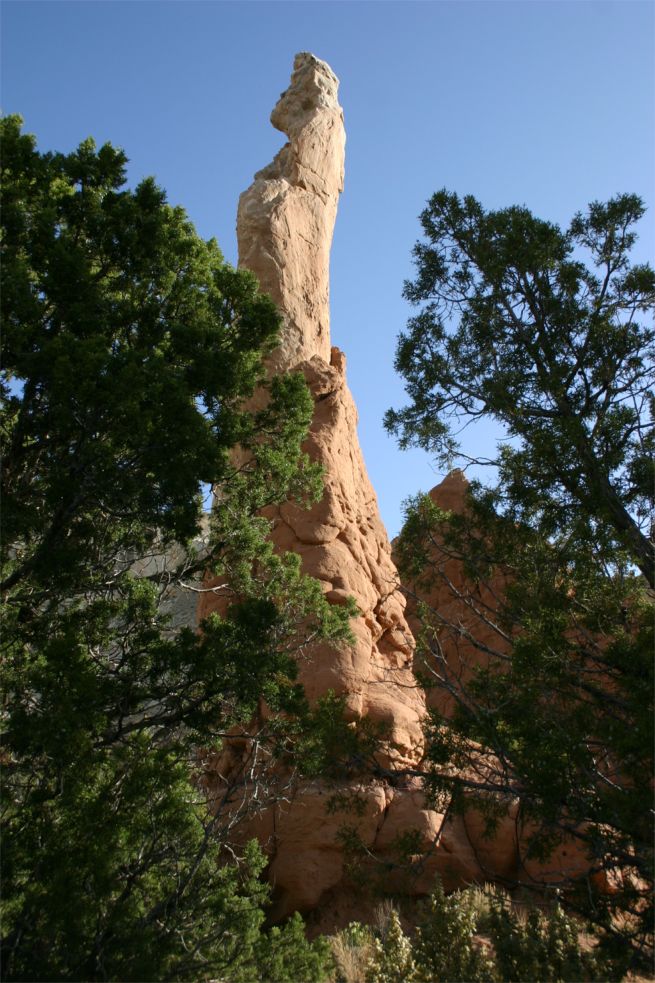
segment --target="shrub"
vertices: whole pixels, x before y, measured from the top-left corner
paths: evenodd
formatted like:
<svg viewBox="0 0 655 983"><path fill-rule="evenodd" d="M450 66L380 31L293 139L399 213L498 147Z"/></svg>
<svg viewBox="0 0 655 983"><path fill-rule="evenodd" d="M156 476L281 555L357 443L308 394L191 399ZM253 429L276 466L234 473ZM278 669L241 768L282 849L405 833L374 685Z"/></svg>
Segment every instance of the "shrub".
<svg viewBox="0 0 655 983"><path fill-rule="evenodd" d="M410 940L404 933L397 912L393 911L390 916L387 933L384 939L376 939L374 943L374 952L367 969L366 978L366 983L410 983L419 979L416 973L416 968L412 955L412 944Z"/></svg>
<svg viewBox="0 0 655 983"><path fill-rule="evenodd" d="M580 944L580 926L557 905L549 913L532 908L523 920L511 907L494 898L490 913L490 935L494 947L498 979L520 981L542 981L546 983L559 983L596 980L609 981L622 979L625 969L607 957L597 948L583 949Z"/></svg>
<svg viewBox="0 0 655 983"><path fill-rule="evenodd" d="M475 983L494 979L494 968L492 962L475 936L480 909L479 893L469 890L446 896L442 884L438 881L435 890L424 909L424 916L418 927L414 947L414 956L418 969L417 980L453 983L464 981Z"/></svg>
<svg viewBox="0 0 655 983"><path fill-rule="evenodd" d="M601 946L582 942L582 926L557 904L549 910L522 907L517 911L506 891L490 886L470 888L447 896L439 882L426 905L412 940L404 934L396 910L391 910L386 927L377 933L365 975L337 976L348 983L414 983L540 983L583 983L621 981L626 971L625 954L610 953ZM367 930L354 923L348 930L354 940Z"/></svg>
<svg viewBox="0 0 655 983"><path fill-rule="evenodd" d="M374 933L369 927L357 922L351 922L348 926L330 939L332 954L335 964L335 983L365 983L368 965L373 956L374 940Z"/></svg>
<svg viewBox="0 0 655 983"><path fill-rule="evenodd" d="M335 967L328 940L322 937L311 942L305 937L304 923L300 915L296 913L283 927L273 927L268 934L261 937L256 952L254 964L244 973L235 977L234 983L258 983L263 980L279 983L320 983L328 978Z"/></svg>

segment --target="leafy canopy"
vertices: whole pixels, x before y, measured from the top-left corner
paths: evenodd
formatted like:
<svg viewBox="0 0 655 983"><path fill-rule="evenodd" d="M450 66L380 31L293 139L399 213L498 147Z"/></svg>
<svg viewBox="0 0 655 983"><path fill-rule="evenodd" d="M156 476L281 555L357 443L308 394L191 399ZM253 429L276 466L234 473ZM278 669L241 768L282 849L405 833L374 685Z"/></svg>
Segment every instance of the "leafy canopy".
<svg viewBox="0 0 655 983"><path fill-rule="evenodd" d="M651 586L655 586L654 551L648 537L654 502L653 368L654 332L641 321L655 303L655 273L649 265L630 266L629 254L635 240L634 224L644 213L643 203L635 195L621 195L604 204L593 203L586 214L577 214L566 231L534 217L527 209L516 207L487 213L472 196L462 199L444 190L434 195L420 219L427 240L416 245L417 280L405 285L405 297L422 308L399 339L395 366L405 379L411 404L400 411L388 411L385 424L400 436L401 447L414 443L434 453L448 467L458 447L452 429L484 416L500 423L510 441L500 446L496 460L504 493L517 519L539 524L546 536L566 529L581 537L599 535L599 523L616 544L626 548Z"/></svg>
<svg viewBox="0 0 655 983"><path fill-rule="evenodd" d="M346 636L348 611L328 607L317 584L301 575L297 557L274 556L261 510L272 501L310 501L320 494L320 474L300 452L313 406L301 376L273 378L267 404L256 412L243 403L263 381L263 358L276 342L280 320L270 299L259 294L253 276L226 266L215 242L200 240L181 208L172 208L151 178L127 190L123 152L87 140L72 154L40 153L15 116L2 120L2 316L4 347L1 418L6 463L2 474L3 703L3 950L5 979L255 979L285 958L291 976L319 979L327 966L324 947L307 944L297 923L271 934L262 931L267 890L258 880L264 861L252 846L230 865L221 865L234 821L230 789L210 807L199 785L202 757L220 749L234 726L247 724L264 695L273 714L284 710L300 733L308 711L295 680L295 657L309 638ZM198 635L188 626L205 568L215 577L226 602L224 616L213 615ZM208 529L201 516L205 485L212 485L217 503ZM275 750L275 718L257 737L259 749Z"/></svg>
<svg viewBox="0 0 655 983"><path fill-rule="evenodd" d="M410 501L397 552L406 583L411 583L424 629L421 641L426 681L446 694L428 732L428 785L435 796L453 795L453 808L480 807L492 834L510 802L519 800L525 854L515 880L540 888L533 861L553 857L565 899L605 931L608 944L629 945L640 959L652 944L653 604L653 429L655 275L649 266L630 266L629 255L644 205L633 195L622 195L575 217L566 231L536 218L524 207L487 213L477 201L441 191L432 198L421 219L426 239L415 247L417 277L404 291L420 309L399 341L396 365L406 379L411 405L386 417L403 445L414 443L435 453L443 465L458 451L455 430L480 417L502 424L508 437L490 461L496 468L495 485L471 484L462 512L443 512L428 495Z"/></svg>

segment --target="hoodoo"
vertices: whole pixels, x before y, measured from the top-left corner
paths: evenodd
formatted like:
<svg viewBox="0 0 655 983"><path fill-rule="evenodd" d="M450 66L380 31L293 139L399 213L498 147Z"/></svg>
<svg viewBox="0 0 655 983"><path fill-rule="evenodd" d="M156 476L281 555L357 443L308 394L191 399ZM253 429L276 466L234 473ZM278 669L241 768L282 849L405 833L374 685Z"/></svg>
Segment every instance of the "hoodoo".
<svg viewBox="0 0 655 983"><path fill-rule="evenodd" d="M284 315L285 325L280 345L270 361L277 370L288 370L315 356L330 363L329 280L329 259L339 196L343 188L345 136L342 110L337 100L338 80L327 64L305 52L296 56L290 86L281 96L271 115L272 125L290 138L270 164L257 173L253 183L240 197L237 220L239 264L255 273L262 289L272 297Z"/></svg>
<svg viewBox="0 0 655 983"><path fill-rule="evenodd" d="M397 756L415 762L420 751L424 701L411 673L412 639L403 615L404 604L389 544L359 446L356 408L346 383L344 355L329 343L329 256L338 200L343 184L345 134L342 111L337 99L338 81L328 65L306 52L296 56L290 87L282 95L270 118L290 138L269 166L258 172L251 187L240 197L237 224L240 265L252 270L278 305L285 322L280 346L270 358L273 370L302 370L314 396L315 410L305 450L323 466L325 490L322 500L310 510L283 505L275 516L273 538L281 548L300 552L305 572L320 580L329 601L340 605L349 595L357 601L360 616L352 623L357 645L314 649L310 665L300 669L310 699L332 690L346 695L352 715L366 714L389 723Z"/></svg>
<svg viewBox="0 0 655 983"><path fill-rule="evenodd" d="M358 442L356 409L345 379L345 356L329 342L329 255L339 195L342 189L345 139L342 110L337 100L338 80L327 64L308 53L297 54L290 86L282 95L270 118L290 139L267 167L259 171L239 202L237 227L240 265L252 270L277 304L285 321L280 345L270 358L271 370L302 370L314 396L315 410L305 450L323 466L325 490L321 501L308 511L288 503L274 513L272 537L279 548L298 552L305 572L319 580L330 603L343 604L350 595L357 602L358 616L351 621L355 644L317 645L300 668L300 677L311 700L332 690L344 697L352 719L365 715L386 724L390 735L389 756L400 765L416 764L420 760L425 699L412 673L413 640L404 617L404 599L398 588L398 576ZM272 857L270 872L281 900L280 911L312 908L343 879L342 849L336 836L341 823L355 824L365 847L385 849L398 830L395 813L404 825L407 813L423 805L415 789L387 789L381 781L356 788L366 807L363 816L325 815L326 789L314 784L301 785L291 803L276 806L271 827L275 832L265 845ZM428 811L422 815L426 846L433 846L440 818ZM203 595L198 616L205 617L217 602L211 593Z"/></svg>
<svg viewBox="0 0 655 983"><path fill-rule="evenodd" d="M240 265L256 273L262 289L273 297L284 319L281 343L269 360L270 371L302 371L314 398L314 414L304 450L323 467L325 491L320 502L308 510L288 503L271 511L272 538L278 549L298 552L305 572L320 581L327 599L336 606L354 597L358 612L351 622L354 644L315 644L299 668L299 677L311 701L331 691L344 697L349 720L365 717L384 724L389 737L385 753L379 757L381 774L410 769L421 762L426 698L413 673L414 640L405 617L405 601L357 437L357 412L346 382L344 354L329 343L329 255L339 195L343 185L345 135L342 110L337 100L338 80L327 64L308 53L297 54L290 86L282 95L271 116L272 123L290 139L240 198L237 225ZM369 777L345 779L340 791L356 793L361 807L359 813L331 813L326 807L330 792L321 782L303 782L289 795L253 820L246 833L258 836L271 859L269 873L276 890L277 915L326 907L332 924L353 915L344 878L344 849L338 834L343 824L355 827L361 845L380 861L392 859L399 835L412 831L416 863L411 881L403 880L403 890L419 894L429 892L438 872L447 890L498 876L514 877L519 861L515 808L500 826L493 843L485 838L483 820L473 811L464 816L438 812L428 807L419 781L398 776L392 781ZM209 591L201 596L198 616L202 619L221 604ZM458 495L461 483L450 478L440 493L446 495L454 481Z"/></svg>

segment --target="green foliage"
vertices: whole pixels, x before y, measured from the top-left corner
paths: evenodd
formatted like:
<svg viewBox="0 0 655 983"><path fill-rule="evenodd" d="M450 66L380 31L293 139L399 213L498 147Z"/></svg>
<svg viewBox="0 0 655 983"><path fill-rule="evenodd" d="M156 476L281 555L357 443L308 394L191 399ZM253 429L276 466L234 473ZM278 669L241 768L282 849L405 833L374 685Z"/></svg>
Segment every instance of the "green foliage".
<svg viewBox="0 0 655 983"><path fill-rule="evenodd" d="M317 701L309 712L310 726L306 726L304 721L299 721L297 726L286 723L285 730L293 755L301 755L303 762L303 771L307 776L322 777L339 785L344 779L366 771L370 768L374 753L379 747L381 736L381 728L365 718L357 721L347 721L345 697L336 695L333 691L329 691ZM338 789L334 794L335 806L341 801ZM344 609L355 615L357 609L354 605Z"/></svg>
<svg viewBox="0 0 655 983"><path fill-rule="evenodd" d="M410 302L424 305L399 340L395 366L405 378L411 406L387 413L387 426L400 435L401 445L417 444L433 452L448 467L458 448L451 429L483 416L502 425L511 441L501 447L498 461L505 509L550 536L562 531L593 542L601 535L610 544L627 550L652 587L655 583L653 547L647 533L653 510L653 340L653 330L638 323L641 315L652 310L655 300L655 272L648 266L629 266L629 252L636 238L632 226L644 213L643 203L634 195L621 195L606 204L593 203L586 215L576 215L567 231L535 218L527 209L515 207L487 213L473 197L461 198L444 190L434 195L420 218L427 241L414 247L418 278L404 287Z"/></svg>
<svg viewBox="0 0 655 983"><path fill-rule="evenodd" d="M423 307L400 339L396 365L405 377L412 405L386 418L404 444L416 443L436 453L443 464L458 451L452 431L480 417L505 427L506 438L493 462L497 481L492 488L473 481L462 514L443 512L425 495L410 502L398 547L401 571L413 584L419 602L426 683L444 688L455 708L444 718L435 713L428 733L429 789L435 797L452 796L455 810L474 804L486 815L490 834L510 801L519 799L528 858L547 858L562 847L586 857L588 876L576 882L561 873L562 899L646 958L652 923L653 849L652 801L653 747L653 545L649 528L655 503L652 477L654 364L653 329L640 323L655 305L655 275L649 266L629 266L629 253L644 206L635 196L624 195L575 217L567 232L535 218L523 207L486 213L476 200L442 192L433 197L421 218L427 241L416 246L417 279L406 287L406 297ZM456 601L457 615L451 618L425 601L436 588ZM479 747L493 753L480 773ZM462 570L465 580L452 583L452 569Z"/></svg>
<svg viewBox="0 0 655 983"><path fill-rule="evenodd" d="M279 319L271 300L259 294L253 276L226 266L215 243L200 240L181 208L171 208L152 179L126 190L124 153L86 141L71 155L40 153L15 116L2 120L2 314L4 353L1 419L6 458L2 476L3 701L3 955L6 980L227 978L287 959L311 980L323 973L322 947L306 947L297 924L271 934L261 934L267 893L258 878L264 862L253 848L231 866L219 866L228 831L229 793L208 808L197 782L198 746L210 754L228 739L231 726L248 724L263 695L272 710L309 719L293 658L313 637L347 638L348 610L327 606L318 585L301 575L297 558L274 556L260 510L274 501L311 501L320 495L320 474L300 453L313 405L301 376L273 378L265 407L250 411L244 402L263 381L263 357L276 343ZM210 616L201 635L170 620L171 597L200 582L206 567L218 578L226 614ZM217 503L208 535L201 531L203 485L213 485ZM278 738L274 720L257 735L258 747L274 751Z"/></svg>
<svg viewBox="0 0 655 983"><path fill-rule="evenodd" d="M357 922L352 922L339 934L353 946L364 947L372 942L374 937L371 929L367 926Z"/></svg>
<svg viewBox="0 0 655 983"><path fill-rule="evenodd" d="M244 972L230 976L230 983L257 983L264 980L269 980L275 983L297 983L301 980L310 983L317 983L327 978L333 969L333 961L328 940L320 936L315 942L308 942L305 936L304 924L297 912L282 928L274 927L265 935L260 936L252 963Z"/></svg>
<svg viewBox="0 0 655 983"><path fill-rule="evenodd" d="M475 935L477 924L475 900L472 892L460 892L446 897L441 883L437 882L434 892L426 905L425 911L418 927L414 944L414 958L418 967L417 979L445 983L489 981L494 979L493 962L485 953Z"/></svg>
<svg viewBox="0 0 655 983"><path fill-rule="evenodd" d="M584 948L580 942L579 926L565 914L559 903L547 914L532 908L523 919L509 905L496 902L491 905L489 932L494 944L497 978L501 980L551 982L596 980L609 981L622 979L626 968L607 958L596 948Z"/></svg>
<svg viewBox="0 0 655 983"><path fill-rule="evenodd" d="M367 983L409 983L418 979L416 968L412 954L412 945L410 939L403 932L399 917L396 911L392 911L387 930L383 939L376 939L374 945L374 951L369 964L366 977Z"/></svg>
<svg viewBox="0 0 655 983"><path fill-rule="evenodd" d="M403 933L397 912L392 912L387 931L375 940L366 978L369 983L400 983L405 980L421 983L502 983L508 981L540 981L556 983L581 983L585 981L619 981L624 977L626 958L611 957L589 937L584 938L577 922L565 914L559 904L551 908L522 910L513 906L509 898L496 892L484 897L478 888L459 891L446 897L439 882L432 896L424 905L423 913L412 939Z"/></svg>

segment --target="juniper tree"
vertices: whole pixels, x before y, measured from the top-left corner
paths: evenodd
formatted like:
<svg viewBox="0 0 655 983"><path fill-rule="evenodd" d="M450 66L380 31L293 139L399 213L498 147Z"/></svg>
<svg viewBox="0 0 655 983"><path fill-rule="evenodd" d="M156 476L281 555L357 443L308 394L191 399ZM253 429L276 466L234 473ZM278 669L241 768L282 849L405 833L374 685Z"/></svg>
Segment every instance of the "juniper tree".
<svg viewBox="0 0 655 983"><path fill-rule="evenodd" d="M442 512L427 495L410 502L398 549L402 567L424 597L440 579L446 586L445 563L455 557L467 577L458 597L461 620L451 625L443 612L424 606L426 670L433 683L447 688L458 704L451 720L435 718L428 738L432 789L449 788L458 803L480 746L492 752L497 766L485 773L479 804L487 811L491 829L503 804L519 796L531 853L545 860L566 835L578 841L589 860L588 875L565 895L610 932L643 950L650 927L652 872L652 726L654 431L654 332L655 275L650 265L630 265L630 253L644 206L634 194L591 205L564 230L517 207L488 212L475 200L440 191L420 216L425 237L414 249L417 273L404 295L420 309L399 341L395 366L406 380L410 405L387 414L386 423L405 445L423 446L449 467L460 452L457 435L471 421L492 420L505 434L486 462L495 468L489 483L473 482L464 515ZM453 672L441 644L450 631L479 651L479 667L471 674ZM595 888L607 878L613 882L610 895ZM506 583L501 595L480 588ZM469 802L477 783L469 782Z"/></svg>
<svg viewBox="0 0 655 983"><path fill-rule="evenodd" d="M230 827L219 801L210 810L199 785L198 748L209 755L234 725L249 721L261 697L291 721L308 713L295 678L295 657L309 636L344 637L348 613L326 606L319 585L301 575L297 558L273 555L261 510L270 502L311 500L320 494L320 475L299 451L313 408L302 377L290 375L263 382L262 360L276 343L280 321L272 301L259 293L253 276L226 265L215 241L201 241L181 208L173 208L151 178L126 188L124 153L88 140L71 154L40 153L15 116L2 121L2 313L4 352L1 419L5 458L2 478L3 706L3 950L5 979L88 979L254 978L284 951L289 973L321 977L325 951L305 944L297 923L268 937L262 930L267 890L259 879L264 860L252 846L238 864L218 864ZM220 577L232 606L207 620L202 633L172 623L161 602L171 588L199 587L205 567ZM199 550L205 487L212 486L217 502L208 536ZM256 385L269 385L269 402L256 413L243 407ZM271 750L272 731L257 738Z"/></svg>

